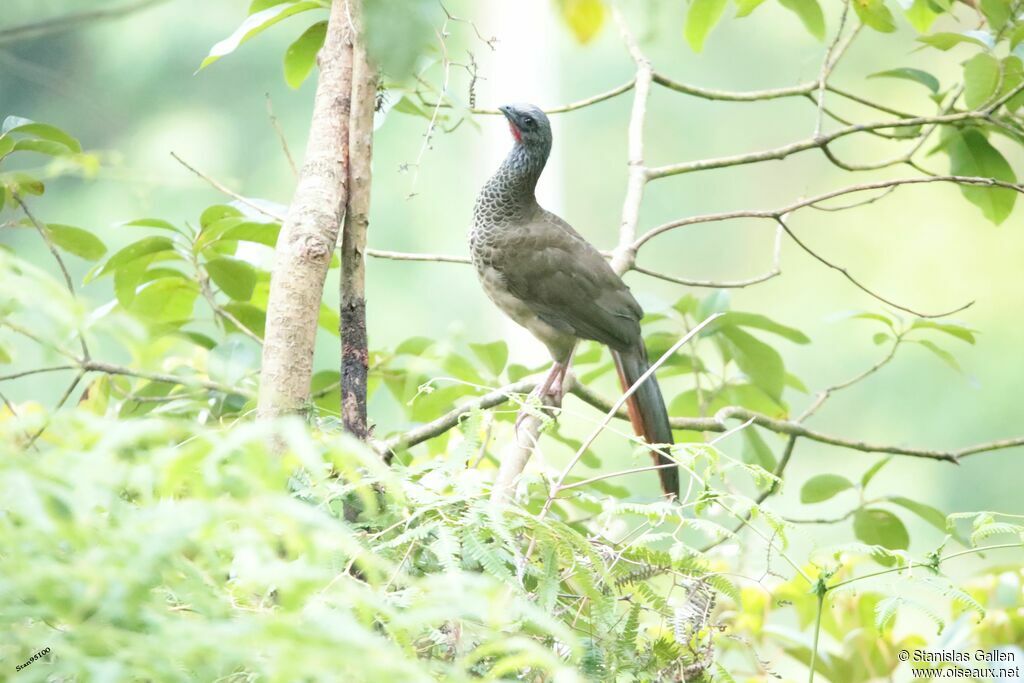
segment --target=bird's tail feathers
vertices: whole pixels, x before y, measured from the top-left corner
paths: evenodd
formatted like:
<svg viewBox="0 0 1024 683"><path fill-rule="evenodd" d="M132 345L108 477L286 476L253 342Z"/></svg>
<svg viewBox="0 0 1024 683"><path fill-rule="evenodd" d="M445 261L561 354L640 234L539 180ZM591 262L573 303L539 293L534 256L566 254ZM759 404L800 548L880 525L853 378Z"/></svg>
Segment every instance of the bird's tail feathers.
<svg viewBox="0 0 1024 683"><path fill-rule="evenodd" d="M670 445L674 443L664 399L656 379L652 373L625 402L634 432L653 445ZM622 388L626 391L637 382L650 366L642 341L637 348L622 352L612 351ZM663 491L670 495L679 495L679 473L677 467L663 467L658 470ZM668 465L674 462L663 449L651 451L656 465Z"/></svg>

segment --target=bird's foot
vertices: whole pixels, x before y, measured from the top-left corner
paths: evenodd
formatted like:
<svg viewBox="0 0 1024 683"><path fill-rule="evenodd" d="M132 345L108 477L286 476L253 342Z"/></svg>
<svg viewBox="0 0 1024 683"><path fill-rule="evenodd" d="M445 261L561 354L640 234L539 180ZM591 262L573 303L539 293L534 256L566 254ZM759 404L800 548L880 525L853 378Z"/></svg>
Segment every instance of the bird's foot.
<svg viewBox="0 0 1024 683"><path fill-rule="evenodd" d="M518 413L515 425L515 431L518 435L521 426L530 413L525 407L535 399L543 406L560 406L564 393L564 381L568 366L564 364L555 362L552 366L544 380L533 389L528 396L526 404Z"/></svg>

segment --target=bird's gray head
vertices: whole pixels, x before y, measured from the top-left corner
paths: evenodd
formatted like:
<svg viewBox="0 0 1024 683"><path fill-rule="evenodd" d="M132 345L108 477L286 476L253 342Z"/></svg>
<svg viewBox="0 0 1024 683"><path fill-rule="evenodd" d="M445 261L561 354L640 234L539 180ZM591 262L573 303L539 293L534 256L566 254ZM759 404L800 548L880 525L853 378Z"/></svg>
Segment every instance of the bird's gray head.
<svg viewBox="0 0 1024 683"><path fill-rule="evenodd" d="M517 144L521 145L531 151L542 152L545 157L552 146L552 136L550 123L545 113L537 106L525 103L516 103L502 106L498 108L508 120L510 130Z"/></svg>

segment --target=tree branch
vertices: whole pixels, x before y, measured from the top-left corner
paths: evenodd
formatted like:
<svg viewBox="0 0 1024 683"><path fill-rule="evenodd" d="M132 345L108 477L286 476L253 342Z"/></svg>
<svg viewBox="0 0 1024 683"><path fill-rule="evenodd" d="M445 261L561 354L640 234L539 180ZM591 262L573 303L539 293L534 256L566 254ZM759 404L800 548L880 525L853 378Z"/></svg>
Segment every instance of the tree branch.
<svg viewBox="0 0 1024 683"><path fill-rule="evenodd" d="M73 13L57 17L24 24L0 30L0 45L33 39L43 36L75 29L81 26L100 21L120 18L162 3L168 0L141 0L139 1L118 6Z"/></svg>

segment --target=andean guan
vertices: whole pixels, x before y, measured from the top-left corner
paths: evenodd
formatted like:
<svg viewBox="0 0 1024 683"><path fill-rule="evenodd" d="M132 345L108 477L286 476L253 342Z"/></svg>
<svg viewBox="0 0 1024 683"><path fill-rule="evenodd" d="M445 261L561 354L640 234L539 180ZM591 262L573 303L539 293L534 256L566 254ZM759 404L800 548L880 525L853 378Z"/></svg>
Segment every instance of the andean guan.
<svg viewBox="0 0 1024 683"><path fill-rule="evenodd" d="M593 339L610 347L624 391L634 384L650 367L641 333L642 308L602 255L564 220L539 206L534 192L551 150L552 134L548 118L538 107L528 104L510 104L499 108L507 119L515 144L499 169L486 183L477 197L470 237L471 257L486 294L501 310L546 345L555 363L536 393L541 396L561 396L563 381L577 340ZM673 438L664 399L655 377L651 375L626 402L633 430L651 445L671 445ZM664 493L679 495L679 474L675 466L658 469ZM651 451L658 466L673 462L662 451Z"/></svg>

